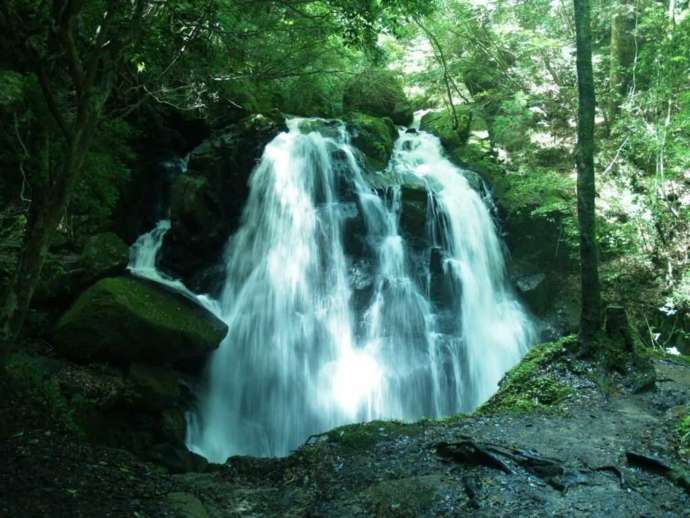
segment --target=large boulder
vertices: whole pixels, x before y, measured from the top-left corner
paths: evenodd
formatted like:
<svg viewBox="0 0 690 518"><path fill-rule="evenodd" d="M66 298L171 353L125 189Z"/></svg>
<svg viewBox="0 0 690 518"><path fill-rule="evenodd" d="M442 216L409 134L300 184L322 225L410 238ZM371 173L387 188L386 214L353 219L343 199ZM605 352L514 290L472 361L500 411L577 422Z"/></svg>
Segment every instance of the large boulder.
<svg viewBox="0 0 690 518"><path fill-rule="evenodd" d="M115 234L111 232L106 232L90 237L86 242L80 257L80 264L83 269L82 282L85 284L89 284L107 276L117 275L124 272L129 260L129 248L124 241Z"/></svg>
<svg viewBox="0 0 690 518"><path fill-rule="evenodd" d="M352 138L351 143L365 155L367 168L379 171L386 167L390 159L397 136L397 132L393 121L387 117L376 117L360 113L354 113L349 116L347 121L348 129Z"/></svg>
<svg viewBox="0 0 690 518"><path fill-rule="evenodd" d="M66 357L82 362L103 360L119 364L142 362L154 364L169 364L206 355L217 347L227 331L227 326L195 301L155 283L137 278L124 276L103 279L82 294L58 322L52 336L58 351Z"/></svg>
<svg viewBox="0 0 690 518"><path fill-rule="evenodd" d="M346 112L359 112L379 117L390 117L396 124L407 125L412 122L413 112L397 75L391 71L383 69L370 69L364 71L352 78L345 88L343 99L343 107Z"/></svg>
<svg viewBox="0 0 690 518"><path fill-rule="evenodd" d="M249 193L248 181L251 173L262 155L265 146L279 133L285 129L284 119L261 115L253 115L218 131L190 153L187 175L179 177L173 185L171 197L171 228L165 237L160 256L160 266L169 273L185 281L195 289L204 289L208 287L195 285L194 278L202 270L215 267L222 254L223 245L231 233L238 228L243 208Z"/></svg>
<svg viewBox="0 0 690 518"><path fill-rule="evenodd" d="M472 120L472 113L468 107L464 106L454 106L455 116L450 108L440 111L429 112L421 118L421 122L420 129L436 135L440 139L446 150L450 153L464 146L469 138Z"/></svg>

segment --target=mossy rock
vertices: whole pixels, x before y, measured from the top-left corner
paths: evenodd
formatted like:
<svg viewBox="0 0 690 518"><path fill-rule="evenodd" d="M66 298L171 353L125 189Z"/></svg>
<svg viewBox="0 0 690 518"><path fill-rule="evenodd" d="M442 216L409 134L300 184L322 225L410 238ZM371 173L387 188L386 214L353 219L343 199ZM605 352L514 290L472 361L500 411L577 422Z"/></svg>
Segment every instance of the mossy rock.
<svg viewBox="0 0 690 518"><path fill-rule="evenodd" d="M390 118L384 117L376 117L360 113L350 114L347 122L349 130L352 136L352 144L360 150L365 156L368 168L378 171L385 169L391 157L395 141L398 135L394 123Z"/></svg>
<svg viewBox="0 0 690 518"><path fill-rule="evenodd" d="M460 105L455 107L455 113L457 117L457 125L450 108L440 111L427 113L421 120L420 129L436 135L441 141L447 152L451 154L465 145L469 139L472 122L472 113L469 107Z"/></svg>
<svg viewBox="0 0 690 518"><path fill-rule="evenodd" d="M410 104L403 90L402 85L397 75L389 70L381 69L369 69L357 75L346 85L343 97L343 107L346 112L359 112L378 117L390 117L396 124L405 125L411 123L413 116Z"/></svg>
<svg viewBox="0 0 690 518"><path fill-rule="evenodd" d="M227 331L227 326L195 301L152 282L130 277L105 278L83 293L58 322L52 336L58 351L66 357L83 362L99 360L121 363L141 362L155 364L169 364L206 355L217 347Z"/></svg>
<svg viewBox="0 0 690 518"><path fill-rule="evenodd" d="M549 342L535 346L522 360L518 365L508 372L500 383L498 392L476 411L480 414L550 412L558 409L559 404L569 396L572 391L570 387L559 380L557 375L559 364L569 356L567 348L576 342L576 337L570 336L554 342Z"/></svg>
<svg viewBox="0 0 690 518"><path fill-rule="evenodd" d="M373 421L366 423L347 425L335 429L327 433L329 442L337 444L349 450L365 450L379 442L388 441L401 436L413 436L422 432L424 428L424 422L414 423L407 423L396 421Z"/></svg>
<svg viewBox="0 0 690 518"><path fill-rule="evenodd" d="M105 232L92 236L87 240L81 253L80 262L85 271L83 278L83 283L88 284L104 277L116 275L124 272L129 260L129 248L125 242L113 232Z"/></svg>

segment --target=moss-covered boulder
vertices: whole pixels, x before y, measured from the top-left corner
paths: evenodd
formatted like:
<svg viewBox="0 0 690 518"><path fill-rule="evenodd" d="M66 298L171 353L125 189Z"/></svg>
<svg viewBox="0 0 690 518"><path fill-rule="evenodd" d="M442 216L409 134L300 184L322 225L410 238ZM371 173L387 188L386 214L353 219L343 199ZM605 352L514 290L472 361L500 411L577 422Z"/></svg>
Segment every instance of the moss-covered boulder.
<svg viewBox="0 0 690 518"><path fill-rule="evenodd" d="M389 70L381 69L369 69L357 75L346 85L343 97L343 107L346 112L359 112L379 117L389 117L397 124L406 125L412 122L413 114L410 104L403 90L402 85L397 75Z"/></svg>
<svg viewBox="0 0 690 518"><path fill-rule="evenodd" d="M80 264L84 270L84 274L82 280L86 285L107 276L117 275L125 271L129 258L129 248L125 242L113 232L105 232L90 237L86 242L82 251L80 259Z"/></svg>
<svg viewBox="0 0 690 518"><path fill-rule="evenodd" d="M393 121L387 117L376 117L360 113L355 113L348 116L347 125L352 137L352 144L360 150L365 156L368 168L375 170L384 170L390 159L397 136L397 132Z"/></svg>
<svg viewBox="0 0 690 518"><path fill-rule="evenodd" d="M455 112L455 116L450 108L440 111L429 112L421 118L421 122L420 129L436 135L441 141L448 152L452 153L465 145L469 139L472 121L472 113L469 107L460 105L454 107Z"/></svg>
<svg viewBox="0 0 690 518"><path fill-rule="evenodd" d="M195 301L149 281L125 276L101 280L82 294L58 322L52 336L58 351L65 356L74 360L84 362L98 359L118 363L142 362L156 364L168 364L205 355L217 347L227 331L227 326Z"/></svg>

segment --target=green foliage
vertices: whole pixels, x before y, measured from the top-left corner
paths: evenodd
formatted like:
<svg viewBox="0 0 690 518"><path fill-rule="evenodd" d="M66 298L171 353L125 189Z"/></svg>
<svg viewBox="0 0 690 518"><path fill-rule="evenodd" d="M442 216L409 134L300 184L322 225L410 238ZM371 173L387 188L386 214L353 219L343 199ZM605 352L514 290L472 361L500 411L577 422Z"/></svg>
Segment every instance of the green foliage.
<svg viewBox="0 0 690 518"><path fill-rule="evenodd" d="M472 113L469 107L463 105L455 106L455 115L457 118L457 124L450 107L440 112L431 112L424 116L421 121L421 129L437 135L447 151L452 154L457 150L465 145L470 135L470 128L472 121Z"/></svg>
<svg viewBox="0 0 690 518"><path fill-rule="evenodd" d="M22 100L24 89L25 76L13 70L0 70L0 108L6 108L11 107Z"/></svg>
<svg viewBox="0 0 690 518"><path fill-rule="evenodd" d="M399 77L391 71L383 69L370 69L362 72L350 80L346 86L343 97L343 106L346 112L359 112L380 117L390 117L398 124L410 123L412 114Z"/></svg>
<svg viewBox="0 0 690 518"><path fill-rule="evenodd" d="M500 199L504 209L510 213L527 215L534 221L542 220L551 225L557 225L561 229L559 237L571 256L576 257L578 242L578 231L575 207L574 191L575 187L573 178L550 169L536 168L532 170L509 174L502 178L497 179L496 183L500 193Z"/></svg>
<svg viewBox="0 0 690 518"><path fill-rule="evenodd" d="M513 97L500 103L499 111L492 123L492 129L493 137L497 143L503 146L509 151L515 151L524 148L526 144L525 139L528 130L531 126L534 118L532 113L528 109L526 95L519 90Z"/></svg>
<svg viewBox="0 0 690 518"><path fill-rule="evenodd" d="M72 238L76 239L78 248L85 237L104 231L111 227L113 214L121 199L130 178L130 169L129 164L133 162L134 157L131 145L138 133L127 123L118 119L105 120L102 130L87 156L81 178L74 189L67 212L67 219Z"/></svg>
<svg viewBox="0 0 690 518"><path fill-rule="evenodd" d="M568 337L555 342L546 343L533 347L519 364L510 371L501 382L497 393L476 412L480 414L494 414L508 412L520 413L543 412L550 412L558 409L558 405L571 394L571 388L559 381L558 376L559 369L558 365L564 357L568 355L566 348L576 341L575 337Z"/></svg>

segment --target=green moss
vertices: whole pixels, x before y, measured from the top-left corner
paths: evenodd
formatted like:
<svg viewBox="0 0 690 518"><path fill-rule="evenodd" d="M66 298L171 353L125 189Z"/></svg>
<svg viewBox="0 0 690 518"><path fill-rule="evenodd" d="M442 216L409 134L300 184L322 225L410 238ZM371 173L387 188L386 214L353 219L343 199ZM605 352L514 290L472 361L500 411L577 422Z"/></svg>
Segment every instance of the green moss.
<svg viewBox="0 0 690 518"><path fill-rule="evenodd" d="M455 106L455 111L458 121L457 126L450 108L437 112L430 112L422 118L420 128L437 136L441 141L447 151L452 155L466 144L470 134L470 130L472 122L472 113L469 107L465 106Z"/></svg>
<svg viewBox="0 0 690 518"><path fill-rule="evenodd" d="M226 331L226 326L196 303L150 282L130 277L104 278L82 294L68 311L60 319L52 336L63 353L72 359L87 360L98 357L116 361L150 361L156 363L167 363L209 352L218 346Z"/></svg>
<svg viewBox="0 0 690 518"><path fill-rule="evenodd" d="M525 356L521 362L508 373L501 383L499 390L490 400L476 411L480 414L493 414L507 412L522 413L552 411L571 393L571 388L557 380L549 367L556 363L568 354L566 348L575 341L575 337L567 337L555 342L550 342L536 346Z"/></svg>
<svg viewBox="0 0 690 518"><path fill-rule="evenodd" d="M364 450L383 440L390 440L397 437L404 436L413 436L419 434L424 429L424 422L414 423L405 423L397 421L373 421L367 423L355 424L343 426L330 431L327 435L329 442L336 443L348 449L355 450Z"/></svg>
<svg viewBox="0 0 690 518"><path fill-rule="evenodd" d="M385 169L390 159L397 136L397 132L393 121L389 118L385 117L381 118L368 115L361 113L354 113L349 116L348 121L348 126L352 136L352 144L358 148L366 157L369 168L379 171Z"/></svg>

